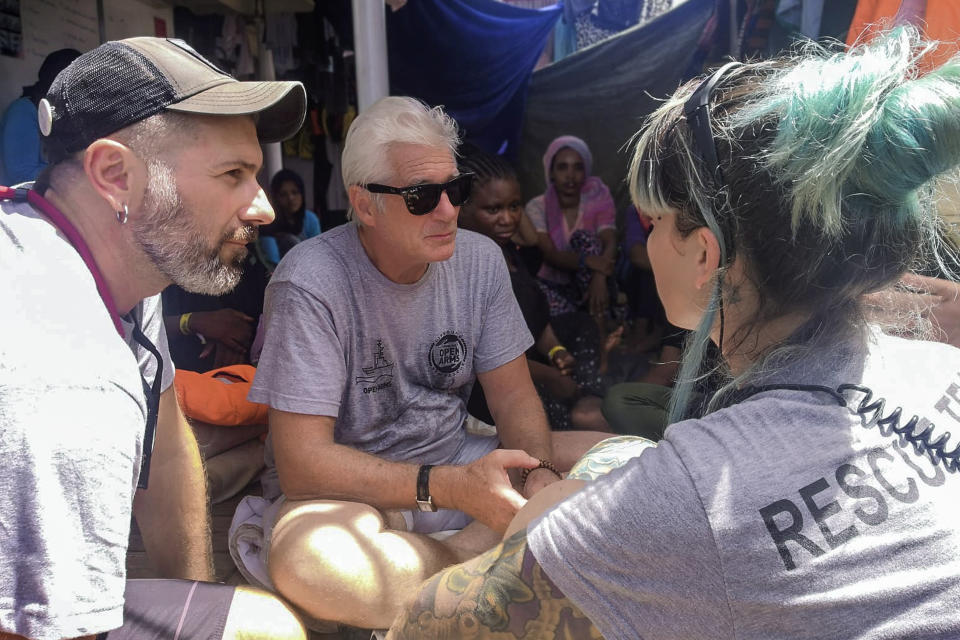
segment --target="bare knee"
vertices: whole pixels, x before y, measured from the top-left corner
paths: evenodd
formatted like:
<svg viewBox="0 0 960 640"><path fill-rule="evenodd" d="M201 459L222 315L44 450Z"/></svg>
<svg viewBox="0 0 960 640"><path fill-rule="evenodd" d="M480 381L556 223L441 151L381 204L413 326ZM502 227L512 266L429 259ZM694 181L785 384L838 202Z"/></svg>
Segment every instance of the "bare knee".
<svg viewBox="0 0 960 640"><path fill-rule="evenodd" d="M272 594L249 587L237 587L233 598L224 629L223 640L248 640L259 639L282 640L306 640L307 635L298 617L288 605Z"/></svg>
<svg viewBox="0 0 960 640"><path fill-rule="evenodd" d="M272 533L268 566L271 579L281 594L314 618L344 622L358 626L382 626L389 623L405 597L398 587L409 576L419 576L420 553L400 535L385 529L381 514L374 508L358 503L319 501L288 509L279 519Z"/></svg>

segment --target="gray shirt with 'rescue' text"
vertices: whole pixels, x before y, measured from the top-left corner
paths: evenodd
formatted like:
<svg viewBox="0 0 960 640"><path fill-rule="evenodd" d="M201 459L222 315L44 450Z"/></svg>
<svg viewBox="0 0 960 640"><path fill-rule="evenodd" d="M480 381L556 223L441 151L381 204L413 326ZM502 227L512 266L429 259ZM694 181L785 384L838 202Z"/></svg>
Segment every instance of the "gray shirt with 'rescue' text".
<svg viewBox="0 0 960 640"><path fill-rule="evenodd" d="M594 622L607 639L857 639L960 639L960 471L947 471L885 428L862 423L857 414L822 392L776 390L765 392L700 419L671 424L663 441L573 496L528 528L528 546L553 582ZM866 386L886 402L883 416L902 406L902 424L916 414L923 425L936 424L936 435L953 431L949 451L957 446L960 427L960 350L947 345L872 334L865 345L855 340L843 348L814 354L768 383L816 384L834 388L846 382ZM848 397L858 405L861 396L855 392Z"/></svg>

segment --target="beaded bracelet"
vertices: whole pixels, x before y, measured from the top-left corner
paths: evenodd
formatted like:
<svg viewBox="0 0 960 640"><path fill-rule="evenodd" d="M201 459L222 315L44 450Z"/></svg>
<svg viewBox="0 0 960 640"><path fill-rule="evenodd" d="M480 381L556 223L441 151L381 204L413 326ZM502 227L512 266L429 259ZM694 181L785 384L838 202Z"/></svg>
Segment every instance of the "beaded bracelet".
<svg viewBox="0 0 960 640"><path fill-rule="evenodd" d="M537 469L542 468L546 469L557 475L562 480L562 476L553 463L548 460L539 459L539 464L535 467L531 469L524 469L521 474L521 488L524 488L528 477L531 472Z"/></svg>

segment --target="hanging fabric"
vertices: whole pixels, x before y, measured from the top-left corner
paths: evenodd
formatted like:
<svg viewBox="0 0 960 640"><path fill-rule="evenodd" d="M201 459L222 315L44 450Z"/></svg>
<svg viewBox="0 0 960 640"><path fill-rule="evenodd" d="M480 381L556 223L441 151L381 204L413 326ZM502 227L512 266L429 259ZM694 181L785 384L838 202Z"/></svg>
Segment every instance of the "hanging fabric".
<svg viewBox="0 0 960 640"><path fill-rule="evenodd" d="M541 10L523 9L491 0L418 0L387 14L390 94L415 96L431 105L443 105L464 129L466 139L488 152L514 154L520 131L530 75L562 11L559 5Z"/></svg>

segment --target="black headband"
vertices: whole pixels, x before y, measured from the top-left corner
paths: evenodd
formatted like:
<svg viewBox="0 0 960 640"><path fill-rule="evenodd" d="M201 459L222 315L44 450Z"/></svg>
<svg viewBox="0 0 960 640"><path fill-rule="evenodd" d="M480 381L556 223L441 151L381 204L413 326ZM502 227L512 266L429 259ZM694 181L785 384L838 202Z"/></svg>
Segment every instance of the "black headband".
<svg viewBox="0 0 960 640"><path fill-rule="evenodd" d="M716 149L716 145L711 126L710 109L711 92L726 72L742 63L732 60L715 71L701 82L684 104L684 115L693 134L694 148L697 152L701 161L709 170L715 193L719 193L725 184ZM726 243L713 206L702 212L707 226L716 237L720 248L720 265L725 266L727 259Z"/></svg>

